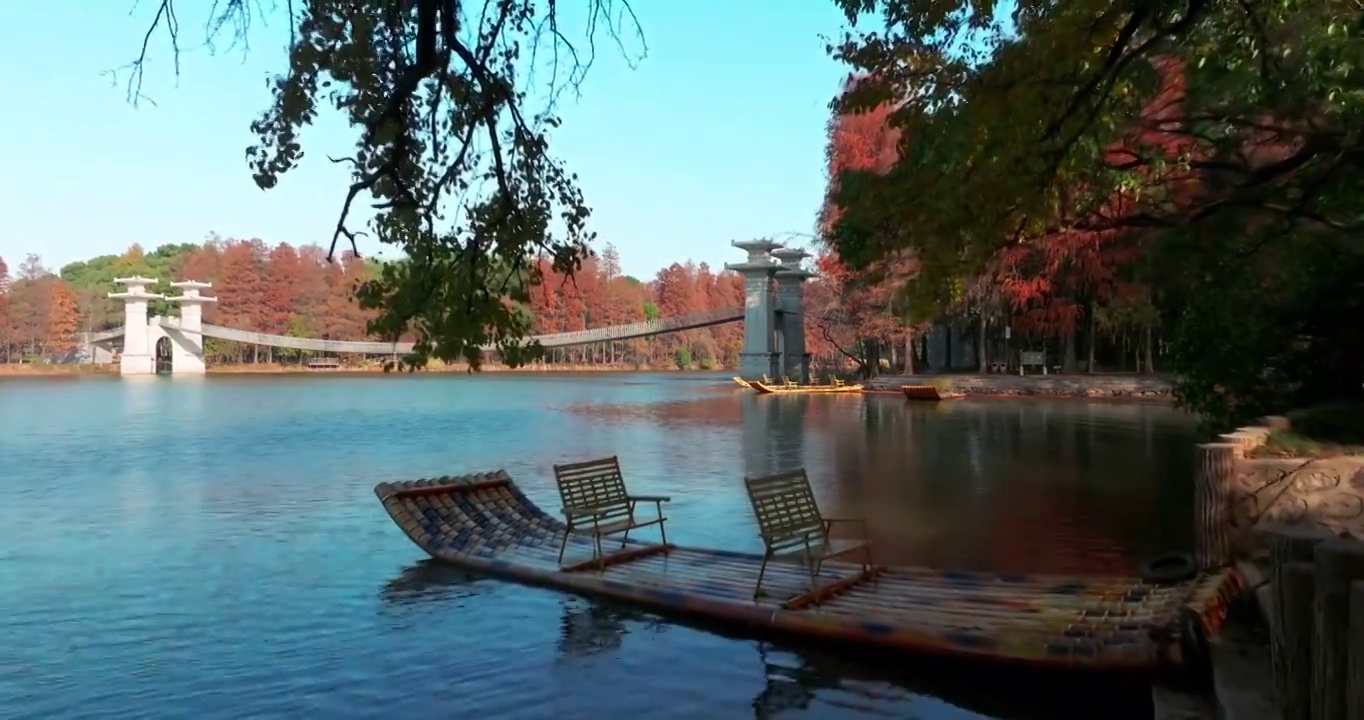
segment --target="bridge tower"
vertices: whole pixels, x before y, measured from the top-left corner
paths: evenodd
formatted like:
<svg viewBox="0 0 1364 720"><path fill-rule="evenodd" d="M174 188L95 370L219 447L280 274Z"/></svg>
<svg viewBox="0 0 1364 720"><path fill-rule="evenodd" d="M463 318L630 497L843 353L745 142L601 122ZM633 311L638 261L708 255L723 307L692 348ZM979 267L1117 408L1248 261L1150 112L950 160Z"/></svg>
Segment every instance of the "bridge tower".
<svg viewBox="0 0 1364 720"><path fill-rule="evenodd" d="M172 340L172 374L203 375L206 371L203 355L202 313L204 303L216 303L218 298L201 296L200 290L212 288L212 283L188 280L170 283L171 287L181 290L181 295L166 299L179 305L179 322L167 328L167 336Z"/></svg>
<svg viewBox="0 0 1364 720"><path fill-rule="evenodd" d="M806 350L803 300L804 282L814 275L800 267L801 261L810 255L803 249L782 247L772 251L771 255L780 262L780 268L775 275L781 342L780 349L782 373L803 383L809 383L809 363L810 355Z"/></svg>
<svg viewBox="0 0 1364 720"><path fill-rule="evenodd" d="M148 322L148 300L164 298L161 294L146 293L146 287L155 284L158 280L135 276L128 278L115 278L114 283L127 287L125 291L107 294L109 298L123 300L125 304L124 343L120 364L120 375L152 375L156 372L154 353Z"/></svg>
<svg viewBox="0 0 1364 720"><path fill-rule="evenodd" d="M745 279L744 343L740 355L739 372L741 377L747 380L761 379L763 375L776 376L781 374L779 355L774 351L775 309L772 301L771 282L779 266L772 261L769 252L782 246L778 243L765 239L731 242L732 246L748 252L747 262L724 265L727 269L739 272Z"/></svg>

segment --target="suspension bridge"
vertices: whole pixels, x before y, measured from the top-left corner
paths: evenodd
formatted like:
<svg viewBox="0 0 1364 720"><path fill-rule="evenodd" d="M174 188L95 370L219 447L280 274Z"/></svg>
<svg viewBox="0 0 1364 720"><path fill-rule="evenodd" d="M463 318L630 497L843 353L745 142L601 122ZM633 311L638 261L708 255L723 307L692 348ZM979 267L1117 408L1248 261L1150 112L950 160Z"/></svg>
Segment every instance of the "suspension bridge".
<svg viewBox="0 0 1364 720"><path fill-rule="evenodd" d="M748 262L725 265L745 277L745 306L717 309L675 317L529 337L526 342L538 342L543 348L561 348L643 338L737 322L744 322L744 345L740 357L740 376L754 380L763 375L786 375L808 380L809 357L805 350L803 318L803 282L813 275L799 266L808 253L769 241L759 240L732 243L749 254ZM124 301L124 325L89 336L90 345L112 353L117 349L121 375L156 375L158 357L169 358L171 374L203 374L206 368L203 349L204 337L253 345L317 352L401 356L413 351L413 343L300 338L203 323L202 306L219 301L200 293L213 285L193 280L169 283L182 294L170 297L146 291L159 281L139 276L114 280L125 289L108 295ZM148 316L148 303L157 298L178 305L178 316Z"/></svg>

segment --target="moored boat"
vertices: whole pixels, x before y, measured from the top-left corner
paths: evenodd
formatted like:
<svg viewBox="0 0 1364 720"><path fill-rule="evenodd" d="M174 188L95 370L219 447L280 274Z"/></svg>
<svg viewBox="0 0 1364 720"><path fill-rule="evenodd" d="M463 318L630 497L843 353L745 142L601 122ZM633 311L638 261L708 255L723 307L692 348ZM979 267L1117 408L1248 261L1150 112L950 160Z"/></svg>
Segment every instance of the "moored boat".
<svg viewBox="0 0 1364 720"><path fill-rule="evenodd" d="M779 384L770 385L759 381L751 381L750 386L757 392L761 394L802 394L825 393L854 393L862 391L863 385L859 384L855 385L833 384L823 385L795 385L787 386Z"/></svg>
<svg viewBox="0 0 1364 720"><path fill-rule="evenodd" d="M941 390L935 386L927 385L902 385L901 389L906 398L910 400L923 401L937 401L953 399L963 397L962 393Z"/></svg>
<svg viewBox="0 0 1364 720"><path fill-rule="evenodd" d="M772 562L766 568L765 595L755 600L753 587L764 557L758 554L625 540L600 562L561 563L591 555L595 543L590 533L565 533L565 525L531 502L504 470L490 473L378 485L374 491L393 520L413 542L434 558L465 569L519 582L628 603L655 611L699 617L757 631L775 631L852 645L1054 668L1146 671L1193 662L1204 639L1221 625L1227 603L1242 584L1234 568L1203 574L1189 581L1150 585L1137 578L1101 578L951 571L911 567L883 567L869 577L857 563L825 562L817 573L822 599L813 605L792 602L808 595L812 577L801 565ZM560 561L561 543L566 543L568 557Z"/></svg>

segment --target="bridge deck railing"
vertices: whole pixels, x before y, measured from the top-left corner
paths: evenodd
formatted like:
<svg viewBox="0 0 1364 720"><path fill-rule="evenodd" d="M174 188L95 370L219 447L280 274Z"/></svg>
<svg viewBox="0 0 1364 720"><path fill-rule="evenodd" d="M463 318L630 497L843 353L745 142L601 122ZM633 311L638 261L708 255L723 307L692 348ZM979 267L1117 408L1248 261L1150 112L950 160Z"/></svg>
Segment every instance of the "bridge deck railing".
<svg viewBox="0 0 1364 720"><path fill-rule="evenodd" d="M537 341L545 348L565 347L638 338L711 326L741 320L745 314L743 308L724 308L681 316L606 327L533 336L526 341ZM369 354L406 354L412 351L413 343L337 340L293 337L242 330L204 323L201 329L203 336L244 343L318 352L356 353ZM121 328L93 334L89 337L92 343L108 341L123 335L125 329ZM179 318L159 318L159 325L169 329L180 329ZM494 350L494 346L486 346L483 350Z"/></svg>

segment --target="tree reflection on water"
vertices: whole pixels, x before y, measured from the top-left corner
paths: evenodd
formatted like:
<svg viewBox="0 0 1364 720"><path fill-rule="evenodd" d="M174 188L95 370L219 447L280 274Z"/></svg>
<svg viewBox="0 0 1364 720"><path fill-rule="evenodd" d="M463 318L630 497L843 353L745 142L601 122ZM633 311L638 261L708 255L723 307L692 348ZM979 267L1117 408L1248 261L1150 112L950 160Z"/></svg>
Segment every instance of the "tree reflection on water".
<svg viewBox="0 0 1364 720"><path fill-rule="evenodd" d="M1187 549L1192 541L1192 419L1162 404L1068 400L988 399L930 403L909 402L896 395L830 395L762 396L741 390L678 401L574 408L597 422L646 423L666 431L737 434L737 457L713 452L704 460L711 472L733 475L735 482L723 487L737 506L746 504L738 478L805 466L824 510L831 515L866 515L879 556L892 563L1003 571L1079 574L1130 574L1141 559L1171 550Z"/></svg>

